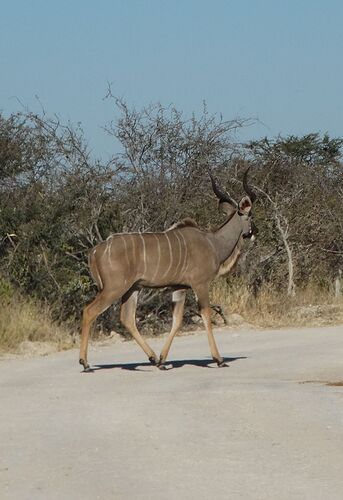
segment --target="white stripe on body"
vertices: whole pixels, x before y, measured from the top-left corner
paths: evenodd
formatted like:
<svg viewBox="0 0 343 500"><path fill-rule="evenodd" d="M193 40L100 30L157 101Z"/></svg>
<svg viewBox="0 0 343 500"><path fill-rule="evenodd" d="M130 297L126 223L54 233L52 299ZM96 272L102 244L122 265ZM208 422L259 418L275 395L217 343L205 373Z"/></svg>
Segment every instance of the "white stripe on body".
<svg viewBox="0 0 343 500"><path fill-rule="evenodd" d="M130 263L128 253L128 251L126 239L124 235L120 235L120 237L124 244L125 250L125 254L126 262L128 266L129 267L130 267Z"/></svg>
<svg viewBox="0 0 343 500"><path fill-rule="evenodd" d="M95 263L95 271L97 276L93 278L95 279L97 278L99 283L99 287L101 291L103 288L103 284L100 274L96 265ZM97 249L95 248L93 252L93 256L95 257L96 251Z"/></svg>
<svg viewBox="0 0 343 500"><path fill-rule="evenodd" d="M109 265L112 270L113 268L113 263L111 259L111 253L112 241L113 243L112 237L108 237L106 241L107 241L105 252L107 254L108 260Z"/></svg>
<svg viewBox="0 0 343 500"><path fill-rule="evenodd" d="M175 230L173 234L175 235L178 242L179 250L179 260L177 265L175 269L175 274L177 277L177 275L179 271L179 267L181 266L182 260L182 249L181 242L178 235L177 234Z"/></svg>
<svg viewBox="0 0 343 500"><path fill-rule="evenodd" d="M143 247L143 259L144 265L143 276L145 276L146 270L146 247L144 238L142 234L140 233L138 233L142 241Z"/></svg>
<svg viewBox="0 0 343 500"><path fill-rule="evenodd" d="M166 277L168 274L172 266L172 260L173 262L172 255L172 249L169 237L167 233L163 233L167 239L168 243L170 259L170 263L165 273L163 274L162 279Z"/></svg>
<svg viewBox="0 0 343 500"><path fill-rule="evenodd" d="M132 261L134 268L136 265L136 239L134 236L132 241L131 239L132 253ZM137 278L137 273L138 271L136 268L136 276ZM132 237L132 233L131 232L130 237Z"/></svg>
<svg viewBox="0 0 343 500"><path fill-rule="evenodd" d="M157 242L157 254L158 254L156 267L155 272L152 278L152 283L155 280L158 274L160 262L161 256L161 250L160 245L159 238L157 234L153 233L155 238L156 238Z"/></svg>
<svg viewBox="0 0 343 500"><path fill-rule="evenodd" d="M180 229L179 233L183 241L184 245L184 258L183 265L181 270L180 277L182 279L186 270L188 263L188 253L187 244L183 234L181 230Z"/></svg>
<svg viewBox="0 0 343 500"><path fill-rule="evenodd" d="M111 238L109 238L105 241L107 241L105 251L105 253L109 254L110 252L111 242Z"/></svg>

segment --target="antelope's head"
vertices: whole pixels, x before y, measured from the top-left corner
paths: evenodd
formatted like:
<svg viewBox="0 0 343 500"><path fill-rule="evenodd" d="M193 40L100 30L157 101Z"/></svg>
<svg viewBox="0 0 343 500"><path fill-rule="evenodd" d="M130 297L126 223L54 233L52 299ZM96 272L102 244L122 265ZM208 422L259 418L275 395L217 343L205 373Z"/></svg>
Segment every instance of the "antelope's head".
<svg viewBox="0 0 343 500"><path fill-rule="evenodd" d="M237 213L239 217L239 220L241 227L242 238L249 238L252 242L258 233L258 230L252 219L252 208L253 204L256 199L256 193L249 187L247 178L250 167L245 172L243 176L243 185L246 195L242 197L238 203L226 192L219 188L210 171L209 174L211 179L213 191L219 200L219 208L227 215L229 220Z"/></svg>

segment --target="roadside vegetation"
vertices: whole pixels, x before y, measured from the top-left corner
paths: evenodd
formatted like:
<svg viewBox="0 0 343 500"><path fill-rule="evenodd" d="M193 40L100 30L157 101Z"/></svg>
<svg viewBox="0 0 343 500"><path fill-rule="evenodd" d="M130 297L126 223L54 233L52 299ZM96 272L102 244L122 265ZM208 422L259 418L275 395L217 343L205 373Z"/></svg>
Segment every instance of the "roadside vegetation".
<svg viewBox="0 0 343 500"><path fill-rule="evenodd" d="M11 351L15 351L25 344L26 348L30 343L35 342L54 344L56 350L60 350L70 348L74 343L74 338L70 331L66 325L58 325L56 321L53 321L49 307L43 303L39 303L32 298L28 297L24 298L16 292L4 280L0 280L0 287L1 292L0 303L0 353Z"/></svg>
<svg viewBox="0 0 343 500"><path fill-rule="evenodd" d="M141 110L132 109L109 93L109 104L114 106L115 120L105 128L112 137L116 154L107 159L95 158L88 146L81 128L60 123L58 119L26 112L0 117L0 349L14 349L24 340L54 340L62 349L78 332L82 308L95 295L95 287L88 273L87 251L115 231L163 231L181 218L190 216L205 228L214 227L223 222L210 186L207 170L208 165L221 185L237 198L242 194L242 174L250 166L250 181L258 196L254 209L254 220L259 230L257 241L246 245L244 254L233 273L226 279L221 278L212 287L213 304L221 307L229 323L231 313L241 314L247 322L262 326L342 321L341 274L343 267L343 186L342 139L314 133L301 137L293 136L270 138L244 144L236 143L235 131L248 123L239 120L225 121L219 116L210 116L205 107L200 115L187 118L179 111L158 104ZM168 291L142 291L138 313L139 328L149 334L158 334L167 329L170 321L171 295ZM99 318L95 329L106 334L113 329L123 333L118 321L118 307L114 307ZM196 304L190 296L184 322L191 327L196 316Z"/></svg>

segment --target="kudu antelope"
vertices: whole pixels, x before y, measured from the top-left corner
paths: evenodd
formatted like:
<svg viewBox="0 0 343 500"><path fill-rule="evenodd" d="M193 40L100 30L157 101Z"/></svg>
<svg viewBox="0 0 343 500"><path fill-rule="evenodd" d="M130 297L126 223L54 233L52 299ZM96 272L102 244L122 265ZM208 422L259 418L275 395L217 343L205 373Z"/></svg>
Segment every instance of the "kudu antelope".
<svg viewBox="0 0 343 500"><path fill-rule="evenodd" d="M247 194L237 203L225 192L220 189L210 173L212 188L219 201L219 207L227 216L226 222L215 232L201 230L195 223L187 219L176 224L164 232L148 233L132 233L114 234L91 250L89 256L90 271L99 289L96 299L84 308L79 361L86 372L89 368L87 357L88 340L91 323L115 301L121 298L121 306L120 319L149 358L150 362L163 369L173 339L181 325L183 315L186 290L191 287L196 295L200 308L201 315L207 332L210 349L213 359L220 367L225 365L216 345L211 326L211 311L209 299L209 284L215 277L228 273L239 257L244 238L252 238L256 230L251 219L251 208L256 196L247 183L247 169L243 178L243 185ZM170 287L174 290L172 297L174 307L171 330L159 358L145 341L137 329L135 315L139 289L143 287L155 288Z"/></svg>

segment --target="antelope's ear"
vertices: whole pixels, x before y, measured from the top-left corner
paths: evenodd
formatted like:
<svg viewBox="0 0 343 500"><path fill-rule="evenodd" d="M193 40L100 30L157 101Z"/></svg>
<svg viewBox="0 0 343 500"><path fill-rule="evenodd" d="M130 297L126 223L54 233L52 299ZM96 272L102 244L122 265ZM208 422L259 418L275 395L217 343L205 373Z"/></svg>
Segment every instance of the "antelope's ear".
<svg viewBox="0 0 343 500"><path fill-rule="evenodd" d="M235 207L230 203L226 201L220 201L219 204L219 210L226 214L228 216L229 216L238 209Z"/></svg>
<svg viewBox="0 0 343 500"><path fill-rule="evenodd" d="M247 196L245 196L240 200L239 205L239 210L242 214L247 215L250 213L252 207L252 203L249 197Z"/></svg>

